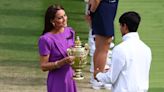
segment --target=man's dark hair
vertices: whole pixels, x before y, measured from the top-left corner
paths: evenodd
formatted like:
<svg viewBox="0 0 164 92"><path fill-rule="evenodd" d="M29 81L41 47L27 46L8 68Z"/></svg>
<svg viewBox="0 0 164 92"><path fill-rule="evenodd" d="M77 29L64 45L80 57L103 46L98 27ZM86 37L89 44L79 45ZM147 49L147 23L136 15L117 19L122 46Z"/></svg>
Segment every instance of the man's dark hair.
<svg viewBox="0 0 164 92"><path fill-rule="evenodd" d="M128 12L126 12L122 15L121 16L119 19L119 23L122 25L126 24L129 30L129 32L136 32L138 28L139 24L141 20L141 19L140 15L136 12L132 11Z"/></svg>

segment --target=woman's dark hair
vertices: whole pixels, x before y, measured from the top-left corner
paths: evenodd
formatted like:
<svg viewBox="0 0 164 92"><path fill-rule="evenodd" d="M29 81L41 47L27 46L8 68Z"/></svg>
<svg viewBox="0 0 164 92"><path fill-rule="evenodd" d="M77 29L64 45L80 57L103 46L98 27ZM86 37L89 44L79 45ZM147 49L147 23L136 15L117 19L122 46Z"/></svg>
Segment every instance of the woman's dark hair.
<svg viewBox="0 0 164 92"><path fill-rule="evenodd" d="M51 31L54 27L51 22L51 20L53 20L54 19L57 12L57 11L62 9L63 10L65 9L60 5L52 5L50 6L49 6L45 14L44 27L44 29L42 35L44 35L46 33Z"/></svg>
<svg viewBox="0 0 164 92"><path fill-rule="evenodd" d="M121 16L119 19L119 23L122 25L126 24L129 30L129 32L136 32L138 28L139 24L141 20L141 18L139 14L133 11L129 11L131 12L126 12L122 15Z"/></svg>

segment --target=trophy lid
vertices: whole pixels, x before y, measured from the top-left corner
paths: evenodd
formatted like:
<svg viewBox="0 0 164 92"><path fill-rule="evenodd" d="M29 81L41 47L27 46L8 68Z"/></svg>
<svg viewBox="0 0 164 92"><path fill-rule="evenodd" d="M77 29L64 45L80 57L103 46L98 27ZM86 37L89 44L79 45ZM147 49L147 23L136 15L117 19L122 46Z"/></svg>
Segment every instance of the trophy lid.
<svg viewBox="0 0 164 92"><path fill-rule="evenodd" d="M81 43L80 38L79 36L76 36L75 45L75 47L81 47Z"/></svg>

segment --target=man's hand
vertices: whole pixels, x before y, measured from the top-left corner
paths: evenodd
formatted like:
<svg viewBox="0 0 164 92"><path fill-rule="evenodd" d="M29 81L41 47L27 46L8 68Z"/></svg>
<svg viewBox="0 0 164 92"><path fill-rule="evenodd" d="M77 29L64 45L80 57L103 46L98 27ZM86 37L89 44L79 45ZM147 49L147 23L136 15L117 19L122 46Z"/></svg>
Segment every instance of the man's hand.
<svg viewBox="0 0 164 92"><path fill-rule="evenodd" d="M107 65L106 64L104 71L100 71L99 67L98 69L97 67L95 71L94 69L94 80L95 78L98 82L100 80L97 80L96 75L101 72L105 73L106 72L110 70L110 67Z"/></svg>
<svg viewBox="0 0 164 92"><path fill-rule="evenodd" d="M89 4L91 5L90 11L93 12L95 12L100 3L101 0L89 0Z"/></svg>
<svg viewBox="0 0 164 92"><path fill-rule="evenodd" d="M89 25L90 27L91 25L91 16L87 15L85 15L85 18Z"/></svg>

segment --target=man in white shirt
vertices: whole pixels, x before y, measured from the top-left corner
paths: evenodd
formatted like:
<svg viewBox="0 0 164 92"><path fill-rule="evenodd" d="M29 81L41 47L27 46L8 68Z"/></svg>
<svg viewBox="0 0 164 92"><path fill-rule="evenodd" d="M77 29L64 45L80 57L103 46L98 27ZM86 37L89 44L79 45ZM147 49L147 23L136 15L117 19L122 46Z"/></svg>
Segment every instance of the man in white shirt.
<svg viewBox="0 0 164 92"><path fill-rule="evenodd" d="M138 13L131 11L123 14L119 19L120 26L120 30L122 34L123 38L123 42L116 46L113 50L112 54L111 69L105 72L97 72L95 75L95 77L98 81L106 83L111 83L112 85L112 92L147 92L149 87L149 74L152 57L150 48L142 41L141 41L137 32L138 26L140 22L141 19Z"/></svg>

